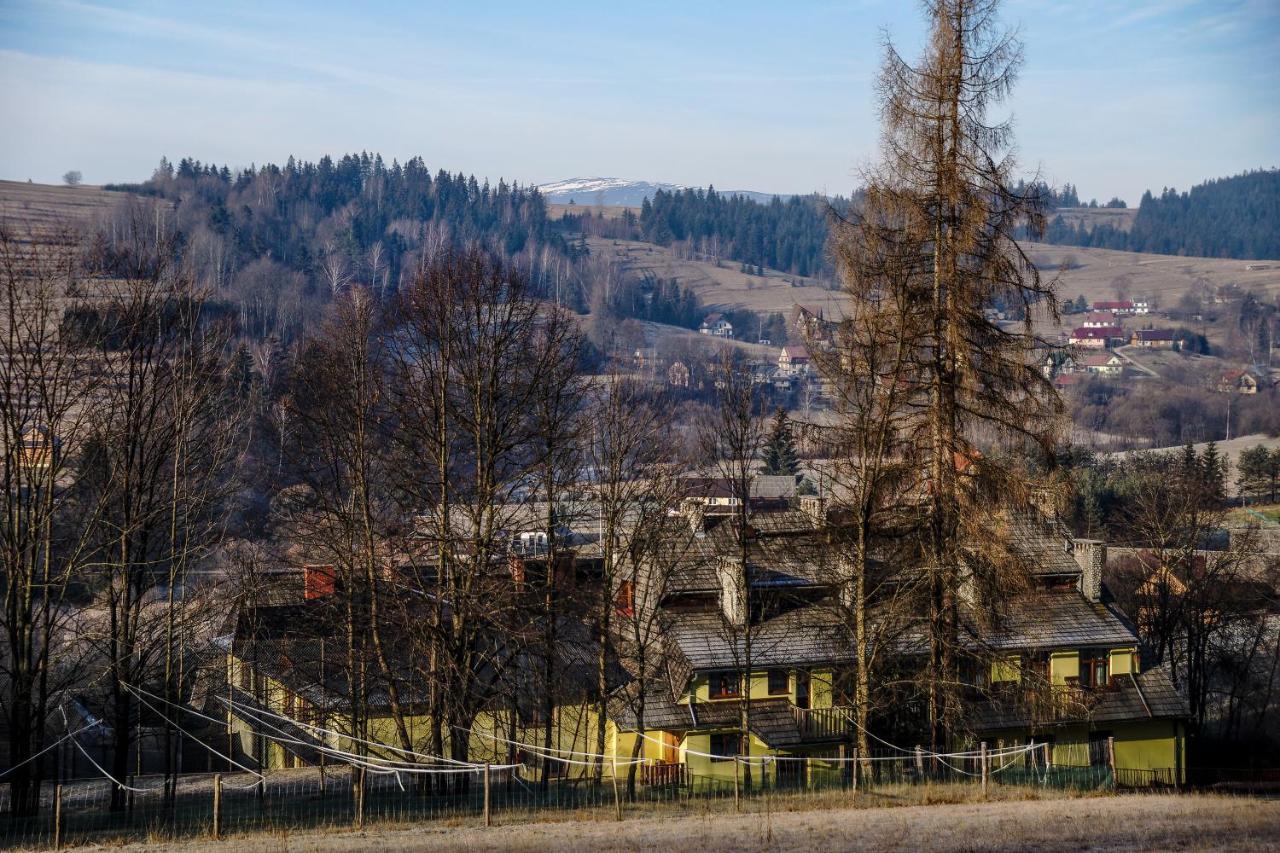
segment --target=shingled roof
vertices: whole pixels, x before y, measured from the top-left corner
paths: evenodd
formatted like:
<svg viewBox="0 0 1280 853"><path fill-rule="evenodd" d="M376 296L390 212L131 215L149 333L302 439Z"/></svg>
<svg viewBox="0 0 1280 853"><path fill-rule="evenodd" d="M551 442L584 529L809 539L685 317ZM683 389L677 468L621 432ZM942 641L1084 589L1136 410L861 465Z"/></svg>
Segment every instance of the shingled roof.
<svg viewBox="0 0 1280 853"><path fill-rule="evenodd" d="M974 726L977 732L1026 726L1062 725L1081 722L1106 723L1162 719L1174 720L1189 717L1188 701L1174 687L1166 669L1155 668L1137 675L1125 674L1113 678L1108 689L1078 691L1079 702L1062 702L1052 720L1037 719L1022 697L996 697L991 701L972 705L975 715Z"/></svg>
<svg viewBox="0 0 1280 853"><path fill-rule="evenodd" d="M1074 589L1057 591L1041 591L1020 596L1012 600L997 629L985 636L986 644L995 649L1044 649L1137 644L1136 630L1113 603L1090 602Z"/></svg>
<svg viewBox="0 0 1280 853"><path fill-rule="evenodd" d="M844 639L843 625L831 612L820 606L808 606L795 609L752 626L752 667L808 666L848 659L851 647ZM686 669L693 671L707 671L740 667L745 659L745 639L743 632L730 629L718 612L682 613L672 620L667 632L669 650L682 658Z"/></svg>
<svg viewBox="0 0 1280 853"><path fill-rule="evenodd" d="M655 678L645 696L645 729L675 732L737 730L740 718L740 704L735 701L688 703L675 702ZM787 699L752 700L749 721L749 731L771 748L791 747L801 743L802 737L798 722ZM610 717L624 730L634 730L638 723L636 712L636 687L634 683L617 694L610 704Z"/></svg>

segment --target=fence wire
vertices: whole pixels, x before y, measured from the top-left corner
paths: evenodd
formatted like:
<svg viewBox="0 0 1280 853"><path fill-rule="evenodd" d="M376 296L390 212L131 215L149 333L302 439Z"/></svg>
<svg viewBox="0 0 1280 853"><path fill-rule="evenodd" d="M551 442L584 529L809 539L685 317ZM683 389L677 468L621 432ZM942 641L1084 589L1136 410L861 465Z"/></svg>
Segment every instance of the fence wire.
<svg viewBox="0 0 1280 853"><path fill-rule="evenodd" d="M0 847L44 847L209 837L216 831L223 837L252 833L438 821L471 822L519 822L552 812L575 812L584 818L612 819L630 813L650 813L657 807L707 812L766 808L770 797L834 797L833 806L846 796L853 805L862 794L893 796L920 785L982 786L982 765L978 757L914 756L888 751L863 755L857 763L840 757L712 762L708 773L693 773L686 765L646 762L633 768L619 767L616 782L607 772L597 781L593 767L564 769L544 779L541 767L489 770L487 805L484 769L424 774L363 772L350 766L310 767L268 772L263 779L246 772L183 775L169 793L161 776L128 779L129 791L113 792L114 784L103 778L62 783L60 808L56 804L58 786L47 782L40 787L38 807L30 815L15 814L8 785L0 786ZM1041 750L994 753L988 757L987 785L1082 790L1174 782L1172 771L1111 771L1108 766L1054 764Z"/></svg>

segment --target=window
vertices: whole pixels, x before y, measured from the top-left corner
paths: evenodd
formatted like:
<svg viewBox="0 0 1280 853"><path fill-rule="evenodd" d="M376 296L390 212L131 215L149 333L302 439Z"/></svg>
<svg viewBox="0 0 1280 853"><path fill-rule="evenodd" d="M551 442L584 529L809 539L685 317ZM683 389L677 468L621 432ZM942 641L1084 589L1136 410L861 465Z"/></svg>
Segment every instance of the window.
<svg viewBox="0 0 1280 853"><path fill-rule="evenodd" d="M1022 670L1022 678L1024 686L1031 687L1040 687L1050 683L1051 679L1051 666L1049 654L1044 652L1032 652L1028 657L1026 665Z"/></svg>
<svg viewBox="0 0 1280 853"><path fill-rule="evenodd" d="M768 693L771 695L787 695L790 691L790 684L789 671L781 669L772 669L768 671Z"/></svg>
<svg viewBox="0 0 1280 853"><path fill-rule="evenodd" d="M615 606L617 613L623 616L629 617L634 614L634 586L630 580L623 580L619 585L617 593L615 597Z"/></svg>
<svg viewBox="0 0 1280 853"><path fill-rule="evenodd" d="M736 733L710 734L710 744L709 753L713 756L712 761L722 761L732 759L738 754L739 737Z"/></svg>
<svg viewBox="0 0 1280 853"><path fill-rule="evenodd" d="M1079 682L1082 687L1091 688L1108 686L1108 652L1081 651L1080 655Z"/></svg>
<svg viewBox="0 0 1280 853"><path fill-rule="evenodd" d="M711 699L734 698L740 696L740 678L737 673L724 671L712 673L709 679L709 690Z"/></svg>

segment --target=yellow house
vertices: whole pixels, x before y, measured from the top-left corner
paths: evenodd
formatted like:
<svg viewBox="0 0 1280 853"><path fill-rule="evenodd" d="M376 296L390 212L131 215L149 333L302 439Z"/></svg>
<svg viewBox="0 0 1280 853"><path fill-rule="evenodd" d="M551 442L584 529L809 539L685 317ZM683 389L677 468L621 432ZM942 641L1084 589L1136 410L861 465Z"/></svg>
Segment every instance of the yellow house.
<svg viewBox="0 0 1280 853"><path fill-rule="evenodd" d="M690 513L690 520L675 518L665 571L637 576L619 599L618 622L649 620L660 629L645 684L619 670L608 704L603 754L596 743L599 719L591 700L591 632L560 631L566 658L551 720L543 719L536 696L538 678L519 671L471 723L469 760L543 768L555 776L588 776L602 763L604 775L629 773L633 756L644 761L636 773L645 784L732 785L736 774L764 775L777 785L804 784L819 774L848 772L855 716L841 676L852 664L850 634L831 598L840 594L829 540L818 527L825 513L791 511L753 516L745 562L733 520ZM1032 589L1010 602L997 626L975 632L973 655L984 667L974 673L966 747L984 740L993 748L1043 743L1043 757L1057 766L1106 767L1120 784L1173 783L1185 779L1184 723L1188 708L1163 669L1142 670L1135 629L1105 594L1101 579L1107 548L1100 542L1071 539L1042 518L1013 523L1015 544L1032 564ZM227 650L227 712L234 752L269 768L320 761L320 747L359 753L352 737L340 643L307 626L323 605L306 602L270 607L241 622ZM384 695L375 688L363 709L368 720L362 737L376 744L400 744ZM422 695L402 696L414 750L431 754L431 724ZM395 750L373 747L371 753L396 759ZM903 658L920 653L904 645Z"/></svg>

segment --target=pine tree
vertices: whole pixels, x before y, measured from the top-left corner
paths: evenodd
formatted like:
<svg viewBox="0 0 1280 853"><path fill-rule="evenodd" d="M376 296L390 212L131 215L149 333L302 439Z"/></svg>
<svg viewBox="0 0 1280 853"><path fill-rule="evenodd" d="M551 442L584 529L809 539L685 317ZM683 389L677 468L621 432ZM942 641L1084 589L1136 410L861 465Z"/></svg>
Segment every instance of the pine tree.
<svg viewBox="0 0 1280 853"><path fill-rule="evenodd" d="M992 530L1001 511L1026 505L1033 484L1016 459L1051 455L1056 439L1054 425L1062 403L1028 354L1034 347L1033 317L1059 319L1053 282L1042 282L1035 264L1013 238L1021 227L1040 234L1045 225L1040 194L1014 192L1011 126L1006 119L989 119L987 109L1007 99L1021 63L1021 44L996 23L997 0L933 0L925 4L931 31L920 62L910 63L889 44L879 85L884 127L884 160L868 185L861 220L869 238L890 243L877 251L891 267L914 272L883 281L899 300L916 306L906 322L916 363L913 386L919 390L912 431L928 497L920 532L921 558L928 567L928 657L922 684L934 748L962 729L960 698L952 685L959 683L961 605L965 583L985 591L975 605L991 612L1023 582L1022 567ZM988 320L984 309L998 303L1017 309L1025 319L1021 328L1005 329ZM988 558L977 562L961 553L976 543ZM986 449L975 446L976 435L985 435ZM990 445L1013 452L1001 457Z"/></svg>
<svg viewBox="0 0 1280 853"><path fill-rule="evenodd" d="M789 419L784 409L779 408L773 418L770 432L764 450L765 467L763 473L767 475L794 475L798 470L797 455Z"/></svg>
<svg viewBox="0 0 1280 853"><path fill-rule="evenodd" d="M1212 506L1219 506L1225 501L1225 487L1227 472L1227 460L1219 452L1215 442L1210 441L1200 458L1201 477L1206 498Z"/></svg>

